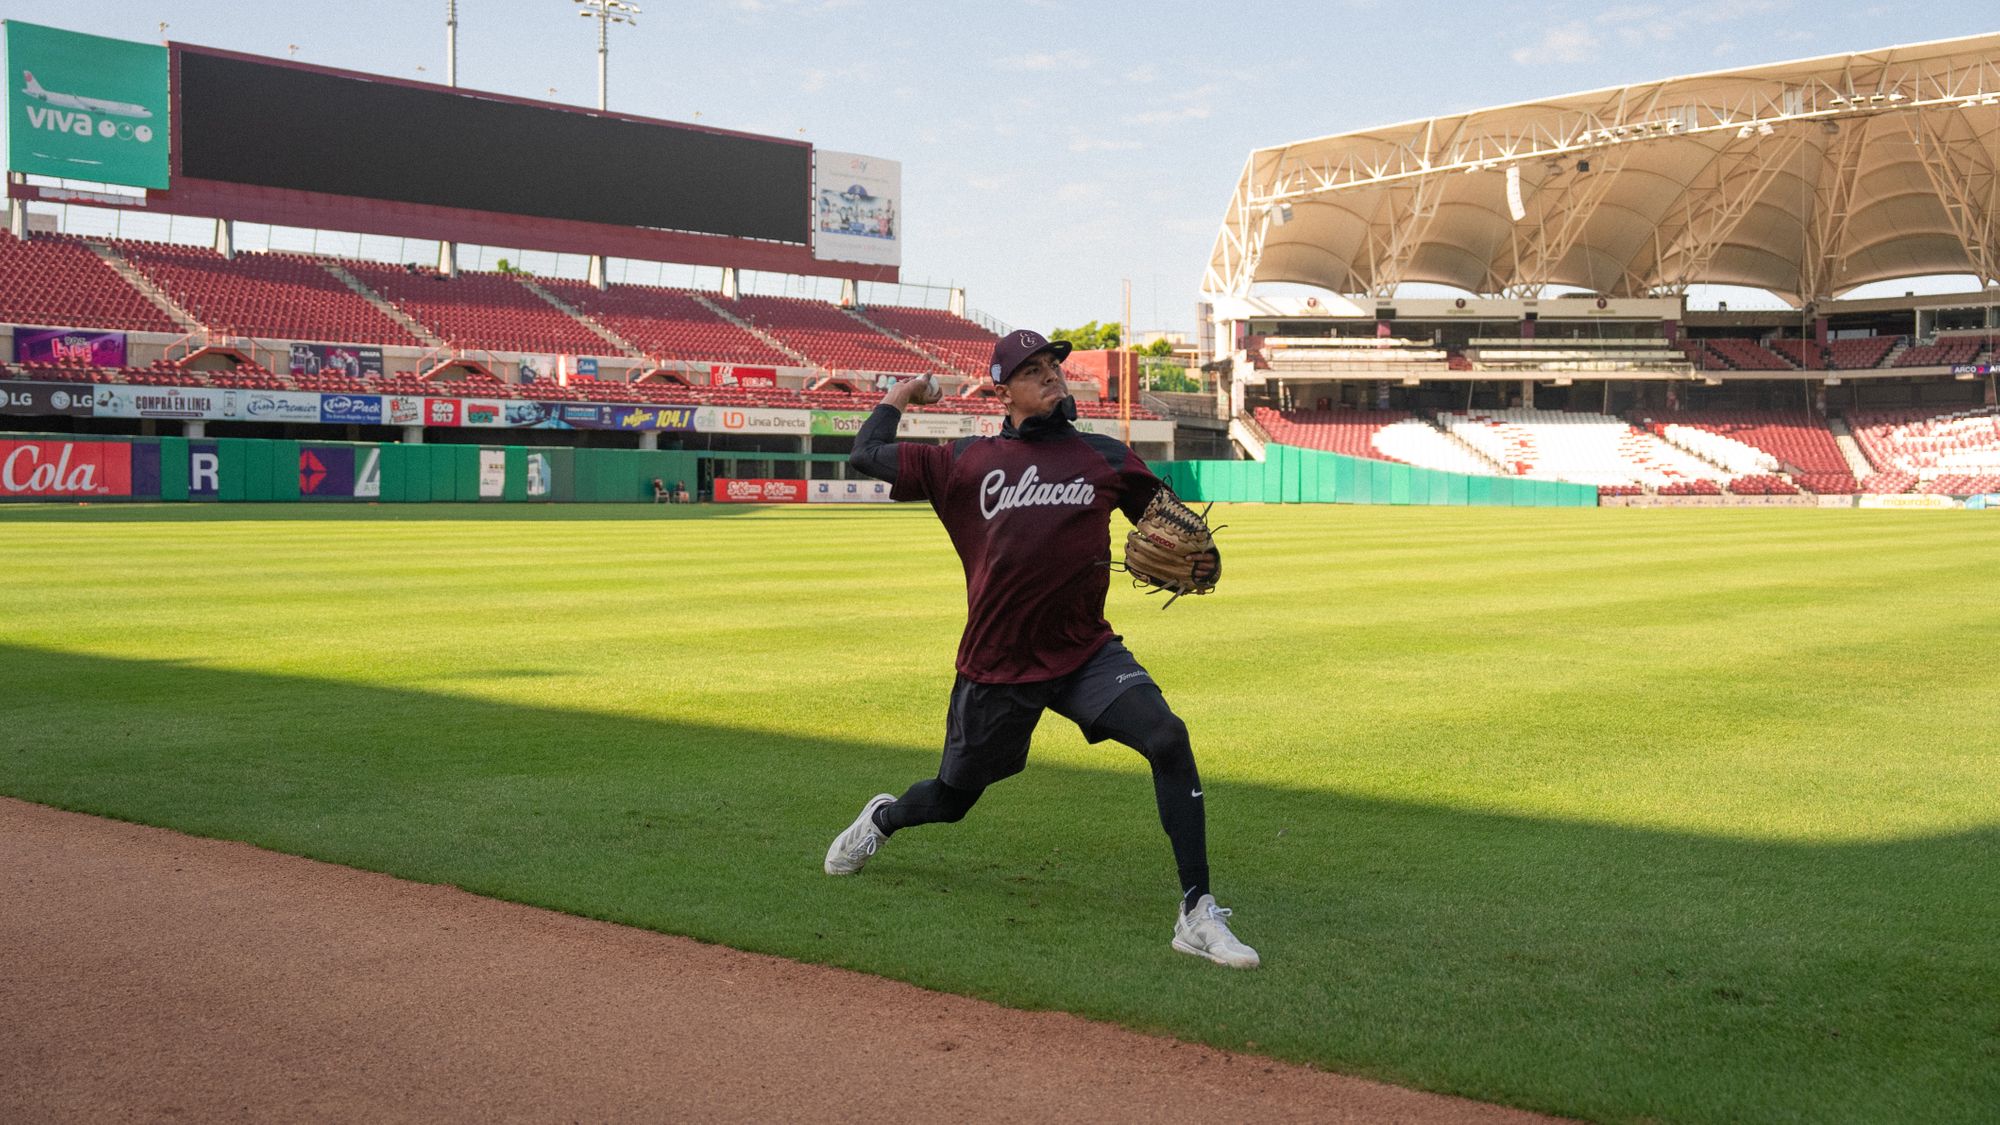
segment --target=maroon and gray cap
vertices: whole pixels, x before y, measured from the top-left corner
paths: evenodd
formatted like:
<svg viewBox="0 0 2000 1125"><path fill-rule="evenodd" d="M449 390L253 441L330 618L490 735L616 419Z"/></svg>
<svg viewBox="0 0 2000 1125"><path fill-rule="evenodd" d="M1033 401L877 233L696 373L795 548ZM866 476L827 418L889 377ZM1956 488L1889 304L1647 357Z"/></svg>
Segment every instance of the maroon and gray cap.
<svg viewBox="0 0 2000 1125"><path fill-rule="evenodd" d="M1073 349L1068 341L1051 341L1040 334L1029 330L1016 330L1000 337L996 342L992 355L991 378L995 384L1006 382L1018 368L1032 356L1044 351L1051 352L1058 363L1067 358Z"/></svg>

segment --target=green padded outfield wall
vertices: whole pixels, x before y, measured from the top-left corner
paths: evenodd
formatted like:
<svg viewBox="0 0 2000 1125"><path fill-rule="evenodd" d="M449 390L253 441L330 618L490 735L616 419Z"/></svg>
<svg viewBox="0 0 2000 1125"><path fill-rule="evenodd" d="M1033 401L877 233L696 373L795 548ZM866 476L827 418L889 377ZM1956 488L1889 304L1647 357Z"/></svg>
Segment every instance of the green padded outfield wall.
<svg viewBox="0 0 2000 1125"><path fill-rule="evenodd" d="M1521 478L1472 476L1275 444L1270 444L1264 461L1197 461L1165 462L1152 467L1185 499L1207 502L1319 503L1492 506L1597 506L1595 487Z"/></svg>

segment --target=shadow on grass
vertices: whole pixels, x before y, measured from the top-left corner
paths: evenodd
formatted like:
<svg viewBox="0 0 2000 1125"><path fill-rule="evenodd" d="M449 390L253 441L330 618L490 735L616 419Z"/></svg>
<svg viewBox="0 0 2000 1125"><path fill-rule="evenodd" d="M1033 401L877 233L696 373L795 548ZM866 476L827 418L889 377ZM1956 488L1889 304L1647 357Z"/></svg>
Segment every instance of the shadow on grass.
<svg viewBox="0 0 2000 1125"><path fill-rule="evenodd" d="M1597 1119L1987 1121L2000 1099L2000 831L1864 844L1760 842L1403 804L1209 779L1216 887L1268 964L1260 973L1226 973L1168 950L1173 876L1137 761L1111 757L1102 771L1042 764L991 792L966 823L899 835L858 879L830 880L818 868L826 843L868 795L927 774L935 751L456 698L449 695L0 646L0 792L61 807L174 828L754 950L847 966L1025 1008L1054 1008L1401 1083Z"/></svg>

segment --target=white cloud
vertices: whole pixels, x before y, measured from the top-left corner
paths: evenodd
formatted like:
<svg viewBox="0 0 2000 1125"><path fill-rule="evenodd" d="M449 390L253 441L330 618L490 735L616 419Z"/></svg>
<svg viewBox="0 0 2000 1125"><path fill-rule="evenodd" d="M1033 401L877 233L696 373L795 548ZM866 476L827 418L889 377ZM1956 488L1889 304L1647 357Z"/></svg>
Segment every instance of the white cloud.
<svg viewBox="0 0 2000 1125"><path fill-rule="evenodd" d="M1000 69L1019 71L1051 71L1060 69L1081 68L1089 65L1090 59L1078 51L1068 49L1058 52L1038 52L1014 58L1005 58L995 61L994 65Z"/></svg>
<svg viewBox="0 0 2000 1125"><path fill-rule="evenodd" d="M1210 117L1212 112L1207 105L1189 105L1175 108L1155 110L1132 115L1124 118L1125 123L1137 125L1163 125L1179 123L1194 120L1204 120Z"/></svg>
<svg viewBox="0 0 2000 1125"><path fill-rule="evenodd" d="M1153 64L1145 64L1125 72L1121 77L1128 83L1141 84L1156 81L1158 77L1158 70Z"/></svg>
<svg viewBox="0 0 2000 1125"><path fill-rule="evenodd" d="M1094 151L1121 151L1136 150L1143 147L1143 142L1133 139L1118 139L1089 137L1080 135L1072 138L1067 147L1071 153L1086 153Z"/></svg>
<svg viewBox="0 0 2000 1125"><path fill-rule="evenodd" d="M1062 201L1071 203L1092 202L1103 198L1106 193L1105 185L1095 182L1081 181L1061 185L1057 190L1057 198Z"/></svg>
<svg viewBox="0 0 2000 1125"><path fill-rule="evenodd" d="M1551 63L1578 63L1590 58L1600 45L1599 38L1581 21L1573 21L1545 29L1540 42L1517 49L1510 53L1510 58L1519 65L1539 65Z"/></svg>

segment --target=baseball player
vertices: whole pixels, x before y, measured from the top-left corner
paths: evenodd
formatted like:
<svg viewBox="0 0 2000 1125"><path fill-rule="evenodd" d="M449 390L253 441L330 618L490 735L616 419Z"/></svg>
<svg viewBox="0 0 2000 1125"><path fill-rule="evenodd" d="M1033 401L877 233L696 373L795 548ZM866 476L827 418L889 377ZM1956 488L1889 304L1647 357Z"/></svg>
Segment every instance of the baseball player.
<svg viewBox="0 0 2000 1125"><path fill-rule="evenodd" d="M858 874L886 839L907 828L962 819L987 787L1024 769L1034 728L1049 709L1077 724L1090 743L1111 739L1136 749L1151 765L1159 815L1171 845L1183 890L1171 947L1238 969L1259 966L1258 953L1235 937L1209 889L1203 792L1187 729L1103 616L1109 581L1109 527L1114 507L1136 522L1162 483L1127 446L1107 436L1080 433L1061 367L1072 347L1027 330L1003 336L994 346L990 376L1008 418L998 437L962 439L947 446L893 440L904 407L933 400L934 384L922 377L893 385L857 434L850 465L892 485L892 500L929 500L963 562L968 604L938 775L912 784L900 797L885 793L872 797L826 852L824 870L831 875ZM1218 575L1220 561L1211 551L1200 562Z"/></svg>

